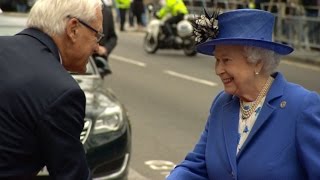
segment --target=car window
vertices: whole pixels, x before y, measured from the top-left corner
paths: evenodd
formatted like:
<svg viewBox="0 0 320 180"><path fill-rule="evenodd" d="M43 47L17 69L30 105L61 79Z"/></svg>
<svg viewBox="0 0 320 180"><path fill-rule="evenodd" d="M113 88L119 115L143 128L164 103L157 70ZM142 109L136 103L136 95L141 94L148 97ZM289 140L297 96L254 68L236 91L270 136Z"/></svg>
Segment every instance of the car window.
<svg viewBox="0 0 320 180"><path fill-rule="evenodd" d="M21 31L22 28L20 27L4 26L0 26L0 35L2 36L6 36L13 35Z"/></svg>
<svg viewBox="0 0 320 180"><path fill-rule="evenodd" d="M90 61L90 59L87 65L86 75L87 74L94 74L94 70L92 65Z"/></svg>
<svg viewBox="0 0 320 180"><path fill-rule="evenodd" d="M95 74L95 70L92 63L93 63L90 58L89 60L86 67L86 73L84 74L80 74L83 75L91 75ZM73 75L78 75L78 73L70 72L69 73Z"/></svg>

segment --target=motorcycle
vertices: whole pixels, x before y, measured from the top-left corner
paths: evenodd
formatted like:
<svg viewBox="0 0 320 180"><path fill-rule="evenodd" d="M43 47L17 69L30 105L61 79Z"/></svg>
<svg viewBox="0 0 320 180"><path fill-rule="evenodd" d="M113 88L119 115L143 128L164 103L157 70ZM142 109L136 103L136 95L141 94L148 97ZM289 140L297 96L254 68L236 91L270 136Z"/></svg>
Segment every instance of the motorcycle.
<svg viewBox="0 0 320 180"><path fill-rule="evenodd" d="M174 49L183 50L186 56L195 56L197 53L195 47L196 42L195 41L195 37L193 33L193 27L190 21L191 16L185 15L184 19L172 27L172 28L175 33L175 38L173 42L168 43L167 38L164 32L164 23L167 18L161 20L154 18L151 20L147 26L146 34L144 39L143 46L145 51L150 54L154 54L159 49ZM147 9L148 9L150 16L154 14L152 5L148 5Z"/></svg>

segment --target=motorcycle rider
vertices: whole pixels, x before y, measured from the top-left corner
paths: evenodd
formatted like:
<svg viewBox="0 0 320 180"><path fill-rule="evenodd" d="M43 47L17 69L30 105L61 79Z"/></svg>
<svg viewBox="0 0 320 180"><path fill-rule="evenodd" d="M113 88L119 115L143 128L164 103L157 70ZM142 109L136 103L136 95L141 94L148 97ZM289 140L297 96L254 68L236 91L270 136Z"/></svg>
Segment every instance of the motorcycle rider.
<svg viewBox="0 0 320 180"><path fill-rule="evenodd" d="M169 43L171 43L174 41L175 37L172 27L173 24L177 24L179 21L183 20L184 16L184 15L188 14L188 10L186 6L183 1L183 0L161 0L160 2L162 5L162 8L155 14L156 18L161 19L166 16L166 15L171 14L171 17L167 19L164 23L164 32L166 36Z"/></svg>

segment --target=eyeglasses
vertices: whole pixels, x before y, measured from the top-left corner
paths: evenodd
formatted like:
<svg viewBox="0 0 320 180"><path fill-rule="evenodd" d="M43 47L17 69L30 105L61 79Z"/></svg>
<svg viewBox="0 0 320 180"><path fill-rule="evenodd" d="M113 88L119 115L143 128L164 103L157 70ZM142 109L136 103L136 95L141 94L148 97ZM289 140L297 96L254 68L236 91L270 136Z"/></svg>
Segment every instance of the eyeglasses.
<svg viewBox="0 0 320 180"><path fill-rule="evenodd" d="M73 18L77 19L80 23L97 34L96 35L97 42L100 42L101 40L105 35L94 28L80 19L75 17L70 17L72 16L68 15L67 18Z"/></svg>

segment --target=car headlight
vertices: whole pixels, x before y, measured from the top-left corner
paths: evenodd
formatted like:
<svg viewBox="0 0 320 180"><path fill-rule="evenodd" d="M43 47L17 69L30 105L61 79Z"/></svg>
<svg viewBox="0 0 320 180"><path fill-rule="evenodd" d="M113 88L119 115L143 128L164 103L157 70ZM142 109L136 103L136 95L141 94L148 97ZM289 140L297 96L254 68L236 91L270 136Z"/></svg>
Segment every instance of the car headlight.
<svg viewBox="0 0 320 180"><path fill-rule="evenodd" d="M123 113L121 108L120 105L110 101L108 102L108 106L106 106L104 111L97 117L94 127L93 132L95 134L99 134L118 130L122 127L123 123Z"/></svg>

